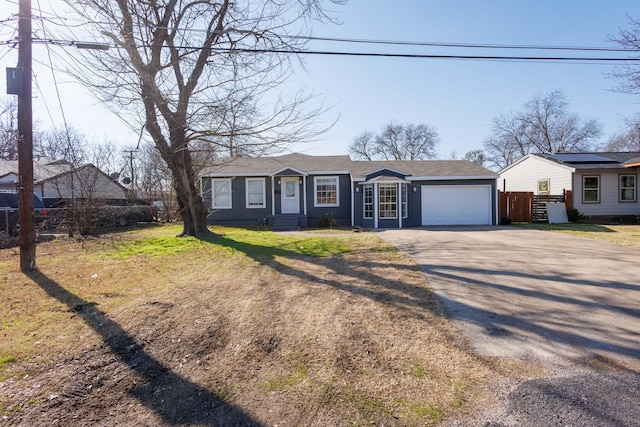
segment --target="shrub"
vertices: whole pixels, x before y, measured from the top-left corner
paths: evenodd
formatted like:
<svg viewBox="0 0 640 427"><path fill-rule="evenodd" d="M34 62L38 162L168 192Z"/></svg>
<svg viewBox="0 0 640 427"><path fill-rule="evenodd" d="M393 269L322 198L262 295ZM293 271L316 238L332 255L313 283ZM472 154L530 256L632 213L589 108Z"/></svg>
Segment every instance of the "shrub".
<svg viewBox="0 0 640 427"><path fill-rule="evenodd" d="M567 213L569 222L573 223L578 222L583 216L583 214L579 212L576 208L571 208Z"/></svg>
<svg viewBox="0 0 640 427"><path fill-rule="evenodd" d="M318 219L318 226L322 228L332 228L338 225L334 218L332 212L328 212L328 213L321 215Z"/></svg>

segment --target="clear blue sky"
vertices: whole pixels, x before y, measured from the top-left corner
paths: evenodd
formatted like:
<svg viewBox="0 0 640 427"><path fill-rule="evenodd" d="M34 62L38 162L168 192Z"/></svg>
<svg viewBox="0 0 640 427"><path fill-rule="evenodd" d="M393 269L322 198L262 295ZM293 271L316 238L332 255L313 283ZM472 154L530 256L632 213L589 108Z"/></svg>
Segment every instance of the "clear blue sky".
<svg viewBox="0 0 640 427"><path fill-rule="evenodd" d="M612 92L616 82L607 77L613 64L573 64L424 59L306 56L307 72L299 71L293 85L300 85L323 96L325 105L332 107L326 117L327 123L339 116L337 124L317 142L296 146L293 150L317 155L346 154L354 137L366 130L375 131L391 120L401 123L426 123L436 128L442 140L437 150L442 158L448 158L454 151L460 158L466 151L482 147L482 141L489 135L492 117L520 110L525 102L536 94L556 89L565 92L572 112L599 120L603 126L603 139L622 128L624 118L640 112L640 97ZM640 18L640 1L552 0L447 1L403 0L393 2L378 0L352 0L344 7L333 6L342 25L315 25L312 35L364 39L459 43L614 47L606 40L628 25L628 15ZM68 122L97 141L107 137L129 145L134 144L138 137L120 123L119 119L99 106L86 91L62 76L57 76L61 82L62 102ZM309 46L313 49L440 54L524 54L583 55L571 52L543 52L487 51L447 48L407 48L387 46L374 47L314 42ZM36 64L38 98L33 105L40 128L47 128L60 117L50 71ZM3 67L15 66L16 56L5 47L0 47L0 57ZM0 20L17 11L17 5L4 0L0 6ZM34 58L46 63L46 49L42 46L34 46ZM6 29L0 32L3 41L8 38ZM49 2L41 0L43 9ZM44 107L45 100L51 114Z"/></svg>

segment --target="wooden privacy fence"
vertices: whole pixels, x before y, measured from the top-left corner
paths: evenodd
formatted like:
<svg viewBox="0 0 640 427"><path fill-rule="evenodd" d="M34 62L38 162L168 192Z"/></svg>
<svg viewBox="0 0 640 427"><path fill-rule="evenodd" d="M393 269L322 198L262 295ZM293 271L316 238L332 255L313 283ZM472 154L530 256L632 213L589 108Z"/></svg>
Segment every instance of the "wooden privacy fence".
<svg viewBox="0 0 640 427"><path fill-rule="evenodd" d="M533 192L504 192L500 191L498 194L498 205L500 222L503 223L507 218L513 222L533 222Z"/></svg>
<svg viewBox="0 0 640 427"><path fill-rule="evenodd" d="M565 202L567 211L571 210L573 206L572 201L572 192L566 189L562 195L535 195L531 192L504 192L500 191L498 194L498 205L500 222L504 223L506 218L512 222L536 222L548 220L546 203L561 202Z"/></svg>

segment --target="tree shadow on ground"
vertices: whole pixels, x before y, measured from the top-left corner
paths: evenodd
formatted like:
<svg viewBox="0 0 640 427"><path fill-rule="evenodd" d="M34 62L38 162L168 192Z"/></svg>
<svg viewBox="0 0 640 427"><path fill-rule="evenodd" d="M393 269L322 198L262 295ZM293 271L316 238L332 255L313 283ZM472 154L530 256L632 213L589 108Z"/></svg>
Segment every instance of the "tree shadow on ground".
<svg viewBox="0 0 640 427"><path fill-rule="evenodd" d="M558 313L540 309L539 315L540 323L529 321L516 314L498 313L463 300L457 296L453 289L457 286L474 288L478 295L484 295L488 290L500 292L505 302L505 308L512 298L526 298L530 312L537 310L542 301L579 307L583 311L604 311L640 319L640 310L632 306L615 305L566 295L562 296L544 291L546 282L552 282L635 291L640 289L637 285L627 283L591 281L571 278L560 274L541 274L534 275L507 270L495 270L466 267L423 264L420 266L430 279L453 286L452 290L438 294L452 320L460 320L481 326L491 336L509 335L508 330L518 329L524 332L532 333L556 344L582 347L594 351L604 351L640 361L640 344L635 337L633 341L614 341L612 332L599 334L603 337L598 339L587 336L587 332L599 332L600 326L596 324L586 324L574 325L575 319L562 314L562 306L557 306ZM535 290L508 285L502 276L524 278L539 284ZM553 328L552 319L558 323ZM566 331L572 328L575 332ZM543 326L542 322L549 323Z"/></svg>
<svg viewBox="0 0 640 427"><path fill-rule="evenodd" d="M551 326L543 326L514 315L503 315L477 308L463 302L452 300L441 295L436 296L430 289L412 285L403 281L402 277L381 277L373 272L374 267L382 265L375 262L366 262L350 261L352 266L357 267L347 271L338 271L334 262L322 262L320 258L308 257L287 249L270 247L241 242L225 237L217 238L213 243L229 247L241 252L261 263L277 270L282 274L293 276L303 280L322 283L342 291L372 299L378 302L392 305L403 310L418 320L425 321L425 310L431 310L433 314L444 316L444 312L435 311L437 304L426 304L433 298L437 298L443 303L450 316L463 316L463 320L472 322L484 327L489 335L509 334L508 330L514 328L536 334L559 345L576 345L596 351L606 350L629 358L640 360L640 350L635 346L605 341L584 336L577 332L562 331ZM482 278L499 274L518 276L524 276L520 273L511 271L476 270L465 268L446 268L421 265L422 270L436 280L456 280L472 282L475 286L497 288L508 297L509 293L517 293L530 298L554 301L581 306L588 310L596 309L622 313L633 316L640 316L640 311L630 307L612 307L602 303L582 301L576 298L562 297L540 291L518 289L492 282L468 278L470 272ZM303 259L307 262L320 264L337 274L336 279L315 276L304 271L278 261L278 257ZM615 289L625 289L638 290L633 284L592 282L581 280L573 280L568 277L550 275L548 276L529 276L533 280L547 280L577 283L587 286L606 286ZM357 282L351 283L347 280L339 280L341 274L370 283L370 286L361 286ZM393 268L408 269L406 265L394 265Z"/></svg>
<svg viewBox="0 0 640 427"><path fill-rule="evenodd" d="M406 312L421 321L426 321L425 310L429 310L434 314L439 316L443 314L438 308L438 304L429 303L437 299L429 288L414 285L404 281L402 275L395 277L389 277L378 275L373 272L374 267L390 267L401 270L408 270L412 267L402 264L384 264L373 262L357 262L350 261L350 265L360 267L356 269L339 269L338 264L325 257L310 256L294 251L280 247L265 246L237 241L225 236L216 238L209 243L225 246L234 249L262 264L270 267L283 274L295 277L301 280L333 287L338 290L370 299L380 303L388 304ZM287 259L297 259L324 267L330 272L321 277L312 274L299 268L278 261L279 257ZM369 286L362 286L357 283L369 283Z"/></svg>
<svg viewBox="0 0 640 427"><path fill-rule="evenodd" d="M49 295L65 305L101 336L103 341L112 353L131 369L132 374L136 374L143 378L145 382L129 390L130 394L158 415L166 425L235 426L261 426L262 424L252 418L241 409L226 402L217 395L171 371L171 369L152 357L124 328L101 311L94 308L96 304L85 300L72 293L40 271L36 271L28 276Z"/></svg>

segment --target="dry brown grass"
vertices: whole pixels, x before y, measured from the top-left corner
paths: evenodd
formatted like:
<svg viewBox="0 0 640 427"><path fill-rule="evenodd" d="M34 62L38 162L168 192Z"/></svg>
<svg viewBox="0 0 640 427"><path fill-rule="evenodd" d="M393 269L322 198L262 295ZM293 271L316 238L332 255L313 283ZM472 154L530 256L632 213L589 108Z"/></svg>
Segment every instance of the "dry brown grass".
<svg viewBox="0 0 640 427"><path fill-rule="evenodd" d="M39 273L27 277L19 272L17 250L0 250L2 278L0 302L0 416L9 425L188 425L435 425L446 419L464 418L492 399L484 389L505 375L515 375L521 366L503 366L477 357L448 322L418 267L410 258L384 245L372 233L339 234L313 239L326 239L327 248L337 241L351 250L324 257L304 255L304 235L293 247L233 243L233 232L211 242L197 242L179 251L158 256L126 252L130 240L176 233L174 228L105 236L85 241L61 240L38 245Z"/></svg>
<svg viewBox="0 0 640 427"><path fill-rule="evenodd" d="M544 230L605 241L611 243L634 248L640 248L640 225L621 225L599 224L582 223L560 224L552 224L541 223L537 224L518 224L519 227Z"/></svg>

